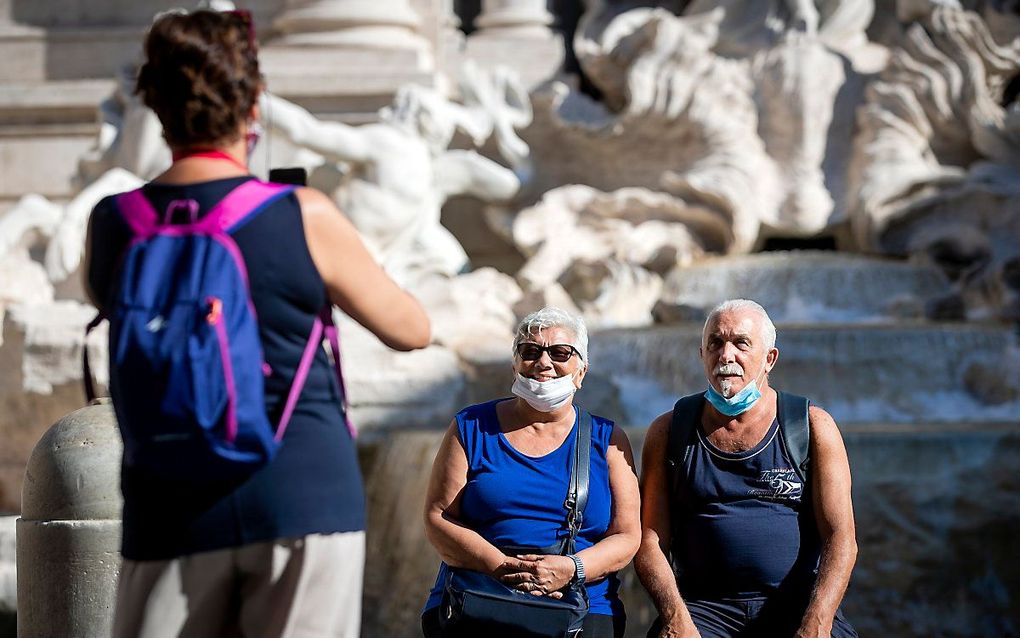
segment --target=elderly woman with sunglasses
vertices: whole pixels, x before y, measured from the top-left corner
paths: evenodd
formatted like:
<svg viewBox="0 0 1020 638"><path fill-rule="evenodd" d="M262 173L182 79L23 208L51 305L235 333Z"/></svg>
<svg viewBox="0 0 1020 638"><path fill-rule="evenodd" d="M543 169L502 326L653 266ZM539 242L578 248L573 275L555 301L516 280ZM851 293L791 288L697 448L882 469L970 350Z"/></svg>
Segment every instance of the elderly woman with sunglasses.
<svg viewBox="0 0 1020 638"><path fill-rule="evenodd" d="M540 596L561 597L561 590L580 581L586 588L591 603L583 628L584 638L607 638L623 636L625 618L615 574L633 558L640 542L639 493L630 444L624 431L609 420L593 415L590 450L589 495L574 555L505 554L500 548L553 546L564 534L566 510L565 504L580 412L572 401L588 370L587 331L582 319L555 308L544 308L525 317L518 326L513 347L513 396L465 408L453 419L434 461L424 512L427 535L443 560L435 586L430 593L421 619L425 638L443 637L438 612L448 569L458 567L486 573L519 590Z"/></svg>

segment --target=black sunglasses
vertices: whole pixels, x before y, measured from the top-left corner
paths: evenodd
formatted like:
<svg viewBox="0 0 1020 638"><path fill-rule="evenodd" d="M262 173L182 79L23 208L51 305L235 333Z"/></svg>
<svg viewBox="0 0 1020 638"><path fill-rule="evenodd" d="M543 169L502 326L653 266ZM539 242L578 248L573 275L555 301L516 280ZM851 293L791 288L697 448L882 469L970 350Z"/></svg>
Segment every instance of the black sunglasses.
<svg viewBox="0 0 1020 638"><path fill-rule="evenodd" d="M553 362L562 363L566 362L575 354L580 355L579 351L571 345L567 344L555 344L547 346L542 346L538 344L529 342L519 342L516 347L516 354L524 361L533 361L539 359L543 352L548 352L550 358Z"/></svg>

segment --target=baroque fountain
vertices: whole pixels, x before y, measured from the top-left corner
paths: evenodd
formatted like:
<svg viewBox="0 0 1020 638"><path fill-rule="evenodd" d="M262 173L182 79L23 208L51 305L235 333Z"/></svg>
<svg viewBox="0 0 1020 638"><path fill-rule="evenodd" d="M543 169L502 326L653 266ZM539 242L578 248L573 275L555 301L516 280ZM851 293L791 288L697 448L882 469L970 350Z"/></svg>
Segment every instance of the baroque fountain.
<svg viewBox="0 0 1020 638"><path fill-rule="evenodd" d="M253 0L269 91L262 106L268 135L253 156L256 174L281 165L305 167L311 184L335 197L388 271L422 300L434 321L434 345L417 353L393 354L348 320L342 326L354 420L359 423L370 508L364 635L415 636L418 610L438 562L418 523L427 473L443 427L459 406L509 391L508 349L515 318L549 303L582 313L592 328L592 368L580 398L586 406L628 427L637 448L649 420L703 384L696 353L706 309L728 297L760 300L778 324L781 356L773 382L826 406L840 424L851 458L861 554L844 608L863 636L1020 636L1020 561L1010 539L1020 526L1020 343L1020 5L1009 0L815 0L636 2L590 1L583 9L536 0L441 1L437 0ZM91 3L87 13L71 0L43 5L0 0L0 54L20 62L0 70L0 397L0 512L21 512L21 483L29 453L50 424L81 405L81 348L104 360L102 333L84 343L82 327L92 316L78 283L85 221L96 200L150 179L170 161L156 120L130 92L139 37L160 3ZM14 607L13 520L0 517L0 610ZM632 574L625 574L631 636L643 635L652 612Z"/></svg>

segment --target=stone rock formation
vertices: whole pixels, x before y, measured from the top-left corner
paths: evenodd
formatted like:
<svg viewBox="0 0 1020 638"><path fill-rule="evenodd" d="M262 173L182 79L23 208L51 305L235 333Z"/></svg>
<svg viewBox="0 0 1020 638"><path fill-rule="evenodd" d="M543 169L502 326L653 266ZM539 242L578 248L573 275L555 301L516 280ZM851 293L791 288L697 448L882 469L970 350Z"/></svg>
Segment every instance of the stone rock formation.
<svg viewBox="0 0 1020 638"><path fill-rule="evenodd" d="M873 51L863 35L872 15L871 2L757 3L753 9L733 2L693 2L679 17L662 8L636 8L626 4L597 3L582 19L574 43L581 69L600 94L598 103L569 83L554 83L544 96L537 96L540 134L529 138L548 181L583 183L609 192L623 186L640 186L675 196L679 202L714 213L730 229L726 252L748 252L768 236L810 236L829 231L845 219L844 194L852 128L852 114L862 78L847 55ZM573 150L578 159L567 169L553 145ZM786 5L801 7L791 14Z"/></svg>
<svg viewBox="0 0 1020 638"><path fill-rule="evenodd" d="M858 177L850 222L858 243L867 249L894 255L921 254L943 267L957 283L958 315L986 316L1008 311L1014 288L1007 265L1020 256L1020 125L1017 78L1020 74L1020 24L1013 20L1013 33L1001 33L1007 16L996 17L992 9L988 22L979 14L952 7L931 6L904 33L885 70L868 89L866 102L859 112L860 131L857 142ZM998 40L988 25L999 24Z"/></svg>
<svg viewBox="0 0 1020 638"><path fill-rule="evenodd" d="M528 293L538 293L552 286L565 291L590 323L596 327L644 325L651 322L651 309L658 298L664 274L677 265L685 265L710 252L723 252L731 236L726 223L711 211L688 205L672 195L630 187L606 194L581 184L550 190L538 204L520 212L510 221L509 237L528 259L515 276Z"/></svg>

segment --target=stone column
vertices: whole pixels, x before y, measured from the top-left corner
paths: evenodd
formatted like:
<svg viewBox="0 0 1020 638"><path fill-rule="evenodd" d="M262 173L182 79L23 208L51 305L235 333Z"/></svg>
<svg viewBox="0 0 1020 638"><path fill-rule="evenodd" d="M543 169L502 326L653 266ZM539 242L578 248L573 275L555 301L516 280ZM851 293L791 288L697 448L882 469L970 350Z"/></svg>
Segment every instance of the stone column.
<svg viewBox="0 0 1020 638"><path fill-rule="evenodd" d="M379 109L389 104L399 86L409 83L434 85L434 57L431 44L423 35L421 14L412 5L412 0L285 0L282 10L272 22L273 36L260 51L260 63L270 91L319 113L329 113L348 123L357 123L374 120Z"/></svg>
<svg viewBox="0 0 1020 638"><path fill-rule="evenodd" d="M424 43L418 32L420 18L411 7L407 0L289 0L287 7L274 21L273 26L280 34L277 44L288 46L364 47L374 49L420 49Z"/></svg>
<svg viewBox="0 0 1020 638"><path fill-rule="evenodd" d="M110 636L117 581L120 568L121 500L119 477L122 446L113 411L107 404L88 406L65 416L50 428L36 446L28 463L23 489L22 516L16 521L17 544L18 635L25 638L37 636Z"/></svg>
<svg viewBox="0 0 1020 638"><path fill-rule="evenodd" d="M481 13L475 23L481 34L491 35L496 34L520 38L533 37L547 40L550 36L550 26L553 22L553 16L547 9L546 0L483 0Z"/></svg>
<svg viewBox="0 0 1020 638"><path fill-rule="evenodd" d="M530 90L552 76L561 66L564 56L562 37L551 29L554 18L547 8L547 0L483 0L482 11L474 23L478 30L469 36L462 59L469 59L484 69L504 65L516 71L526 87ZM447 71L452 77L458 75L456 66L461 60L448 63Z"/></svg>

